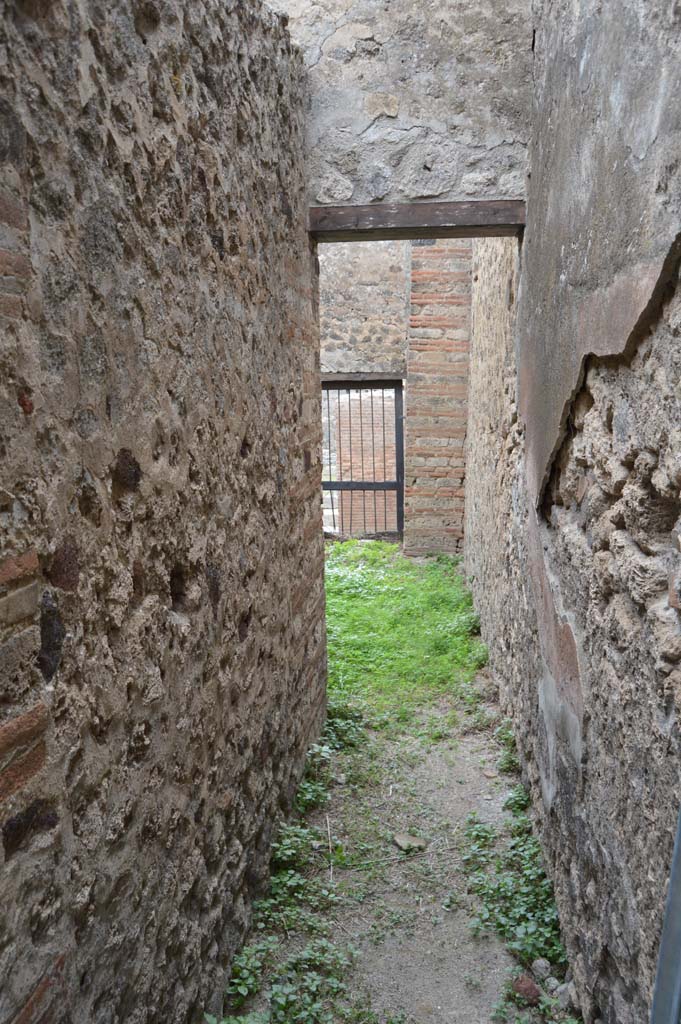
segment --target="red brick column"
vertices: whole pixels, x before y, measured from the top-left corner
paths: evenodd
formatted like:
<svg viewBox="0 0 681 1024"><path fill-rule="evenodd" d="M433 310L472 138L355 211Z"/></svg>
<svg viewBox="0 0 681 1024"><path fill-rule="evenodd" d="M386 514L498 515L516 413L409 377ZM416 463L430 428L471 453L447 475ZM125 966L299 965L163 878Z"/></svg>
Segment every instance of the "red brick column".
<svg viewBox="0 0 681 1024"><path fill-rule="evenodd" d="M414 555L438 552L459 553L463 546L465 459L469 349L472 243L457 239L413 244L412 252L410 314L407 362L405 437L405 553Z"/></svg>

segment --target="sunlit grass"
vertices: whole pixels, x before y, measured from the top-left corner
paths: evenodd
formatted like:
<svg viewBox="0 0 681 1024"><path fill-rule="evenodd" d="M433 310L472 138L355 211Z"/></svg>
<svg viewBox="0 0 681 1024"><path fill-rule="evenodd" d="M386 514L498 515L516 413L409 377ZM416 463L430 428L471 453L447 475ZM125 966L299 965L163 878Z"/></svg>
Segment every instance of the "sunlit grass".
<svg viewBox="0 0 681 1024"><path fill-rule="evenodd" d="M445 693L460 694L486 660L486 650L478 635L478 623L469 593L455 559L443 556L417 563L402 556L397 545L380 542L350 541L328 545L326 567L327 621L329 656L329 689L332 696L363 703L378 716L393 722L408 721L415 710Z"/></svg>

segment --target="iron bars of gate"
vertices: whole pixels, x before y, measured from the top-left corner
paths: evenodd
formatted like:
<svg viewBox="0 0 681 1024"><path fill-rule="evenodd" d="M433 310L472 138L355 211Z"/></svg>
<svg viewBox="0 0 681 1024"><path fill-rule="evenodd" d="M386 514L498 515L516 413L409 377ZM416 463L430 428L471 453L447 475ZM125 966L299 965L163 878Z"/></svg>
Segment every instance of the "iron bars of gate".
<svg viewBox="0 0 681 1024"><path fill-rule="evenodd" d="M404 526L404 476L403 389L401 380L388 379L336 380L329 379L322 382L324 528L326 533L346 537L402 539Z"/></svg>

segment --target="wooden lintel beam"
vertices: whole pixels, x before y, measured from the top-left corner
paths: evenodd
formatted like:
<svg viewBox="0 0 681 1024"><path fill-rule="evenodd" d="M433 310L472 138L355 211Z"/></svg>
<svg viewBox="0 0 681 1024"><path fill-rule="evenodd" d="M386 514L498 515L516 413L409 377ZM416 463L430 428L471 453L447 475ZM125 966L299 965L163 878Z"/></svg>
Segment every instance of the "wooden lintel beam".
<svg viewBox="0 0 681 1024"><path fill-rule="evenodd" d="M309 211L309 233L316 241L326 243L368 240L413 240L435 238L463 238L520 235L525 225L525 203L520 200L479 200L458 202L389 204L379 203L368 205L311 207Z"/></svg>

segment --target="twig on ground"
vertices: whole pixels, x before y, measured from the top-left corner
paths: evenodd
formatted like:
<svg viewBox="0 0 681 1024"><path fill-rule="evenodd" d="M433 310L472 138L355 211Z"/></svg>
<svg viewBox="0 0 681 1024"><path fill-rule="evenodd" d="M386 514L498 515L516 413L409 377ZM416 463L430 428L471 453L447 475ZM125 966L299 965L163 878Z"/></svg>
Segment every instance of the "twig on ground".
<svg viewBox="0 0 681 1024"><path fill-rule="evenodd" d="M331 884L333 881L333 859L332 844L330 824L330 820L328 815L326 815L327 833L328 837L329 859L329 880Z"/></svg>

